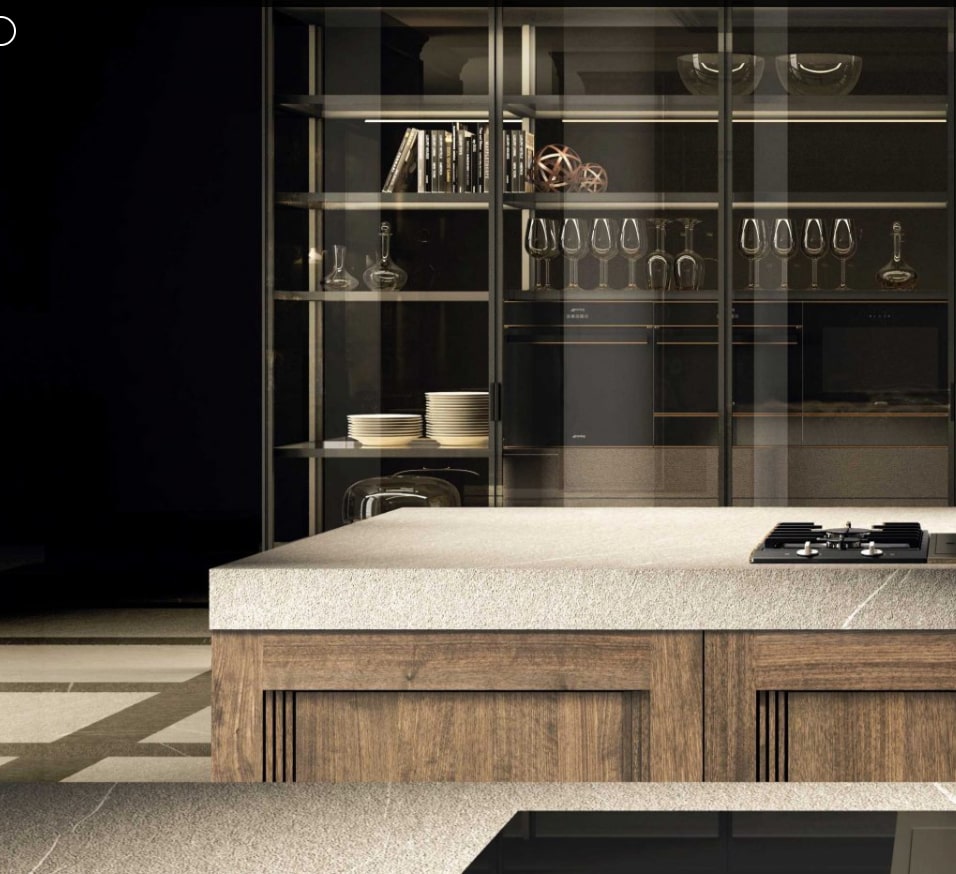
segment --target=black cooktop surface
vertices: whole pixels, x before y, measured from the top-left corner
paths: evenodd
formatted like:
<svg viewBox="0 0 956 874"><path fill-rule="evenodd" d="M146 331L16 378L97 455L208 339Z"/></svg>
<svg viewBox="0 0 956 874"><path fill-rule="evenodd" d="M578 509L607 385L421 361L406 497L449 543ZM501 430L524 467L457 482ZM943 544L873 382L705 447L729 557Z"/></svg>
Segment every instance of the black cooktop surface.
<svg viewBox="0 0 956 874"><path fill-rule="evenodd" d="M879 562L904 563L926 563L928 559L930 535L918 522L888 522L867 527L855 527L849 522L842 526L826 528L813 522L785 522L777 525L750 555L751 563L819 563L862 564Z"/></svg>

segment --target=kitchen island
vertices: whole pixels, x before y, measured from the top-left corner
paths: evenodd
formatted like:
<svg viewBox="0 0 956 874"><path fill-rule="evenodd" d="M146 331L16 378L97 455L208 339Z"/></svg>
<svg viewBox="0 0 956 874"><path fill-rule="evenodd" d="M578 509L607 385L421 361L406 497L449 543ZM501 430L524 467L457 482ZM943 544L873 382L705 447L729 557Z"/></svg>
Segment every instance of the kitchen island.
<svg viewBox="0 0 956 874"><path fill-rule="evenodd" d="M507 780L512 781L953 781L956 777L956 564L751 565L749 553L777 522L798 517L825 524L919 521L930 532L956 531L956 510L946 508L538 508L403 510L287 545L211 571L210 618L213 640L213 767L216 780L331 781Z"/></svg>

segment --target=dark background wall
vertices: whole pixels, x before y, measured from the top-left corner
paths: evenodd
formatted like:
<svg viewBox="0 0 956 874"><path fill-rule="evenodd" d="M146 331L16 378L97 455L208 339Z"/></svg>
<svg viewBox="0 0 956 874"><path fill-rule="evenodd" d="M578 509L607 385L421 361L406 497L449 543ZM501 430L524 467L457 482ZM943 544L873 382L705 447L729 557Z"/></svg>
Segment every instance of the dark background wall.
<svg viewBox="0 0 956 874"><path fill-rule="evenodd" d="M48 9L38 4L0 9L17 22L17 40L0 50L0 451L0 563L1 609L34 601L47 605L205 600L207 568L259 549L260 7L125 7L120 17L91 6ZM11 570L12 558L30 545L44 558Z"/></svg>

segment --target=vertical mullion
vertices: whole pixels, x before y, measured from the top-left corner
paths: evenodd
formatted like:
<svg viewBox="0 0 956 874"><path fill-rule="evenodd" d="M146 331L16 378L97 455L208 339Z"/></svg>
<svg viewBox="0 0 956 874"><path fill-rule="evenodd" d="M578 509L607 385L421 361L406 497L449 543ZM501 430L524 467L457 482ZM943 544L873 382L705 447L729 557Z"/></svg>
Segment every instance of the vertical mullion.
<svg viewBox="0 0 956 874"><path fill-rule="evenodd" d="M954 269L954 251L956 247L956 211L954 207L954 163L956 156L954 145L954 113L953 102L956 97L956 73L954 69L954 10L951 5L948 12L948 83L947 116L948 150L947 172L948 176L948 255L947 274L949 286L947 330L948 338L948 377L950 410L949 425L949 453L948 501L951 506L956 504L956 273Z"/></svg>
<svg viewBox="0 0 956 874"><path fill-rule="evenodd" d="M274 429L274 299L275 281L274 258L274 155L275 145L273 99L274 82L273 63L274 42L272 8L265 5L262 10L262 190L262 246L261 355L261 400L262 410L261 443L262 450L261 465L262 484L261 505L261 547L266 550L273 545L275 532Z"/></svg>
<svg viewBox="0 0 956 874"><path fill-rule="evenodd" d="M730 58L733 51L733 15L731 6L723 5L718 13L718 51L720 55L720 107L718 121L718 250L721 255L718 276L718 323L719 327L718 394L719 423L718 446L718 503L722 506L732 505L733 495L732 456L733 450L732 415L733 391L732 378L733 366L732 353L732 265L733 189L732 166L732 104Z"/></svg>
<svg viewBox="0 0 956 874"><path fill-rule="evenodd" d="M308 415L309 441L319 447L324 439L324 303L311 300L307 305L309 318L308 333L309 352ZM309 535L323 530L323 461L319 458L308 458L309 491L308 528ZM309 161L309 192L317 192L323 190L324 126L322 116L310 120L308 149ZM309 76L309 94L321 95L323 91L323 51L324 29L313 25L308 30ZM323 251L324 229L324 213L320 210L309 210L309 247L318 252ZM309 290L320 290L323 270L310 271Z"/></svg>
<svg viewBox="0 0 956 874"><path fill-rule="evenodd" d="M489 484L493 506L501 506L503 487L502 476L503 466L502 421L499 399L501 382L503 378L503 310L502 298L503 294L503 184L499 164L499 149L503 127L503 8L497 4L489 7L489 92L490 102L488 147L489 169L489 268L489 360L491 375L493 420L490 427Z"/></svg>

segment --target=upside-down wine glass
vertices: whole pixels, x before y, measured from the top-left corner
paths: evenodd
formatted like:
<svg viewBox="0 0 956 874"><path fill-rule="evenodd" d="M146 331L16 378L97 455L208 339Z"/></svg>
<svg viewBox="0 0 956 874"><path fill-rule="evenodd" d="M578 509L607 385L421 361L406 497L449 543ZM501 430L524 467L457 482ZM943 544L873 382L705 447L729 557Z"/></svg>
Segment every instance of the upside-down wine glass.
<svg viewBox="0 0 956 874"><path fill-rule="evenodd" d="M594 222L591 237L591 252L599 261L599 289L608 289L608 262L618 254L618 237L615 220L608 218L596 218Z"/></svg>
<svg viewBox="0 0 956 874"><path fill-rule="evenodd" d="M769 247L766 225L766 221L762 218L748 217L742 221L739 243L740 251L748 259L749 269L749 278L747 290L755 290L760 288L759 279L759 260L767 254Z"/></svg>
<svg viewBox="0 0 956 874"><path fill-rule="evenodd" d="M805 221L801 244L803 252L811 260L811 279L810 290L819 290L818 277L818 261L826 254L828 245L825 224L822 218L809 218Z"/></svg>
<svg viewBox="0 0 956 874"><path fill-rule="evenodd" d="M623 219L620 236L620 250L628 262L628 282L626 288L631 289L638 289L636 278L636 262L646 251L646 239L641 219L631 217Z"/></svg>
<svg viewBox="0 0 956 874"><path fill-rule="evenodd" d="M655 249L648 254L645 264L647 279L648 289L654 291L668 291L671 287L673 272L673 256L666 251L665 241L666 227L670 220L663 218L656 218L652 220L656 231L656 242Z"/></svg>
<svg viewBox="0 0 956 874"><path fill-rule="evenodd" d="M550 274L549 267L550 259L556 257L559 253L555 220L539 217L532 217L528 223L525 241L525 248L528 253L535 261L535 291L545 291L550 289ZM539 278L543 272L543 280ZM540 266L543 262L543 271Z"/></svg>
<svg viewBox="0 0 956 874"><path fill-rule="evenodd" d="M856 227L850 218L836 218L832 230L830 245L832 253L840 260L840 283L836 288L841 291L849 289L846 282L846 262L856 251L859 235Z"/></svg>
<svg viewBox="0 0 956 874"><path fill-rule="evenodd" d="M685 291L699 290L703 284L704 266L703 258L694 249L694 227L702 221L695 218L683 218L684 249L676 255L674 262L674 282L677 289Z"/></svg>
<svg viewBox="0 0 956 874"><path fill-rule="evenodd" d="M779 289L784 290L789 289L788 276L788 261L797 252L797 242L793 232L792 221L788 218L778 218L774 220L771 235L771 247L774 254L780 261L780 278Z"/></svg>
<svg viewBox="0 0 956 874"><path fill-rule="evenodd" d="M578 262L588 254L589 248L587 227L585 220L578 218L566 218L563 222L560 239L561 247L569 265L569 282L565 285L569 289L576 290L580 289L578 278Z"/></svg>

